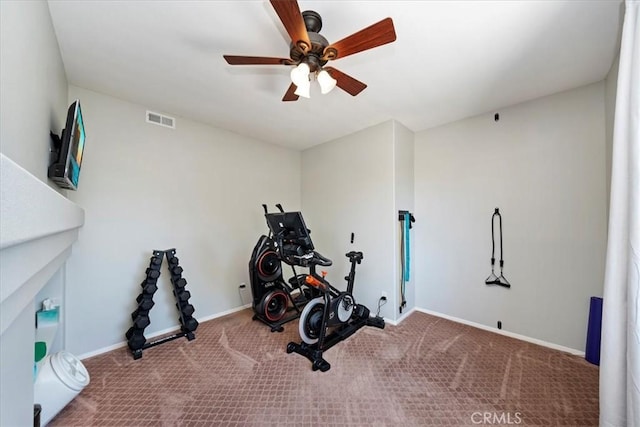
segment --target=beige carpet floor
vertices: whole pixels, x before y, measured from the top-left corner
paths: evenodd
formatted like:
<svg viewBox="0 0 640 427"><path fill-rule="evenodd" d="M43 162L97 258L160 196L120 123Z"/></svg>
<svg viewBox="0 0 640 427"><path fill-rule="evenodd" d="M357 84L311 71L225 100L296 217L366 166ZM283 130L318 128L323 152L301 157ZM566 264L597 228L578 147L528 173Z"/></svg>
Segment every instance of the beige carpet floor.
<svg viewBox="0 0 640 427"><path fill-rule="evenodd" d="M196 332L196 339L190 342L183 338L144 350L142 359L134 360L126 347L83 361L91 376L91 384L51 422L51 426L416 426L533 425L589 426L598 424L598 368L578 357L421 313L414 312L398 326L389 325L383 330L366 327L324 354L333 367L327 372L312 371L310 361L297 354L286 354L288 341L298 340L297 321L288 323L283 333L273 333L263 324L251 320L252 311L245 310L228 316L202 323Z"/></svg>

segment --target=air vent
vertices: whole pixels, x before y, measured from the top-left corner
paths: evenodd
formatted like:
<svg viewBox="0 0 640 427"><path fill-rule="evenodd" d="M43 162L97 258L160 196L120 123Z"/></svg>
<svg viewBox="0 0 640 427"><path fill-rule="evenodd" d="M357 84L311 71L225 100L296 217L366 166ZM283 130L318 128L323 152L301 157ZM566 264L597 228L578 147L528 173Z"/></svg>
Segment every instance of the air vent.
<svg viewBox="0 0 640 427"><path fill-rule="evenodd" d="M166 127L170 128L175 129L175 119L171 117L158 113L150 111L146 111L146 121L149 123L155 124Z"/></svg>

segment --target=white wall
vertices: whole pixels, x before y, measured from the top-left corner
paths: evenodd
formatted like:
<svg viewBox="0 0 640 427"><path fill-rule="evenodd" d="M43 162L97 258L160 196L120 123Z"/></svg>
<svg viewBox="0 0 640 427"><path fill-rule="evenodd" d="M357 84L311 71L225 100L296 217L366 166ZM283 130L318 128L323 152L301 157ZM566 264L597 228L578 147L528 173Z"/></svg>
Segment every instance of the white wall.
<svg viewBox="0 0 640 427"><path fill-rule="evenodd" d="M394 266L394 228L398 222L394 215L394 171L393 122L389 121L306 150L302 154L302 210L306 224L312 231L311 236L317 251L333 260L333 266L329 267L327 279L339 289L346 290L346 283L343 278L349 272L349 261L344 255L351 250L362 251L364 255L362 263L357 267L354 294L357 302L366 306L375 314L379 298L383 290L390 296L397 290ZM392 302L383 305L380 315L389 318L395 318ZM353 231L355 235L354 245L350 244L350 235Z"/></svg>
<svg viewBox="0 0 640 427"><path fill-rule="evenodd" d="M46 1L39 0L30 2L10 1L0 1L0 47L1 51L0 70L0 112L1 116L0 137L0 151L42 181L47 182L47 171L49 159L50 131L59 134L64 125L67 106L67 84L65 72Z"/></svg>
<svg viewBox="0 0 640 427"><path fill-rule="evenodd" d="M70 85L69 100L80 98L83 108L87 139L78 192L70 193L70 198L86 209L87 220L67 267L67 325L66 334L68 350L80 355L122 342L126 331L131 325L131 318L152 250L176 248L197 318L207 317L241 306L238 285L248 281L248 261L259 236L267 231L261 203L268 203L271 207L278 202L293 210L300 207L300 153L264 143L178 117L175 131L145 122L145 113L148 108ZM154 299L156 303L150 313L151 324L145 331L146 335L178 325L178 315L165 262ZM250 292L245 292L243 303L250 303Z"/></svg>
<svg viewBox="0 0 640 427"><path fill-rule="evenodd" d="M1 361L0 418L2 426L25 426L33 424L33 366L35 333L34 332L34 306L30 305L24 308L14 322L12 327L0 336Z"/></svg>
<svg viewBox="0 0 640 427"><path fill-rule="evenodd" d="M400 305L402 301L400 291L400 285L402 277L402 260L400 246L403 223L398 221L397 212L402 209L414 212L414 133L398 122L394 120L393 125L394 167L394 190L396 221L396 226L394 230L394 238L396 254L395 261L395 273L396 283L395 290L390 301L397 317L408 312L415 307L415 290L414 281L415 271L414 266L415 262L411 260L409 267L410 279L405 285L405 295L406 305L400 314ZM415 243L413 239L415 229L411 229L409 237L410 245L409 257L414 258Z"/></svg>
<svg viewBox="0 0 640 427"><path fill-rule="evenodd" d="M35 333L34 326L36 306L40 304L39 295L62 291L59 287L60 271L71 253L71 247L78 237L78 229L84 224L84 211L0 152L0 339L2 343L0 350L0 409L2 425L28 425L33 415L33 364ZM60 350L61 336L48 351ZM28 393L20 392L26 389Z"/></svg>
<svg viewBox="0 0 640 427"><path fill-rule="evenodd" d="M0 151L38 179L46 183L50 142L49 131L59 133L63 124L67 106L67 82L47 3L43 1L0 1L0 119ZM10 325L2 325L3 332L0 338L0 426L31 425L33 421L33 348L35 338L34 319L35 306L33 302L25 307ZM42 200L41 205L32 207L46 213L50 207ZM3 215L0 219L3 223L8 219ZM2 186L12 184L3 181Z"/></svg>
<svg viewBox="0 0 640 427"><path fill-rule="evenodd" d="M416 214L420 221L416 231L416 305L452 316L494 327L499 319L503 322L503 329L580 350L584 349L590 296L602 294L606 232L606 202L604 82L595 84L499 110L500 122L494 122L493 112L460 121L416 134L415 183ZM490 220L495 207L499 207L503 217L505 261L505 275L512 285L511 289L486 286L483 282L490 272L491 242Z"/></svg>

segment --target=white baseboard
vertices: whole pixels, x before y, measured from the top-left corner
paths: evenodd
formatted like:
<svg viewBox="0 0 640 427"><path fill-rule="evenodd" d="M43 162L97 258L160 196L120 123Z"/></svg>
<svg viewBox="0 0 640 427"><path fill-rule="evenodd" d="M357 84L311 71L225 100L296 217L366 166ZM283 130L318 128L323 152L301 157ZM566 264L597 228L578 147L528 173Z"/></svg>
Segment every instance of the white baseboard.
<svg viewBox="0 0 640 427"><path fill-rule="evenodd" d="M204 322L225 316L251 307L253 305L250 303L244 305L215 314L197 319L200 322Z"/></svg>
<svg viewBox="0 0 640 427"><path fill-rule="evenodd" d="M573 355L584 357L585 356L585 352L553 343L515 333L499 329L463 319L451 316L441 313L421 308L415 308L415 311L417 311L463 324L502 335L517 339L557 350L569 353Z"/></svg>
<svg viewBox="0 0 640 427"><path fill-rule="evenodd" d="M405 312L401 317L396 320L395 321L390 319L384 318L385 323L388 324L395 326L399 325L402 321L403 321L411 314L415 311L416 311L416 308L414 307Z"/></svg>
<svg viewBox="0 0 640 427"><path fill-rule="evenodd" d="M126 346L128 342L124 341L119 343L77 356L81 360L96 356L122 347ZM195 319L200 323L228 315L243 310L252 306L252 304L251 303L231 309L205 317L197 318ZM178 330L180 327L177 323L176 325L160 331L155 332L147 337L147 339L152 339Z"/></svg>
<svg viewBox="0 0 640 427"><path fill-rule="evenodd" d="M415 307L410 309L397 320L384 319L385 323L391 325L396 326L400 324L414 312L417 311L463 324L491 332L539 345L583 357L585 356L585 352L571 348L515 333L499 329L463 319L422 308ZM204 322L225 316L252 307L251 303L205 317L197 318L198 322ZM92 357L123 347L127 345L125 341L90 352L83 354L77 357L82 360ZM156 332L146 338L151 339L180 329L178 325Z"/></svg>

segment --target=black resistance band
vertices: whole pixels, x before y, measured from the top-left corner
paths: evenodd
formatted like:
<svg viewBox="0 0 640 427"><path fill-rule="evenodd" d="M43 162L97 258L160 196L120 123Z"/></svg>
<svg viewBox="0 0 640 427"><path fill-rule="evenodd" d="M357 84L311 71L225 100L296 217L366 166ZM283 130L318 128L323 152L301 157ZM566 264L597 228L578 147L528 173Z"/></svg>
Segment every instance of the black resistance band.
<svg viewBox="0 0 640 427"><path fill-rule="evenodd" d="M485 280L485 284L490 285L497 285L505 287L510 289L510 284L504 276L503 273L504 262L503 257L502 226L502 218L498 208L496 207L491 219L492 241L491 273L492 274ZM496 216L498 219L499 224L500 244L500 259L499 263L500 267L500 275L501 276L497 277L494 272L495 260L495 236L494 225Z"/></svg>

